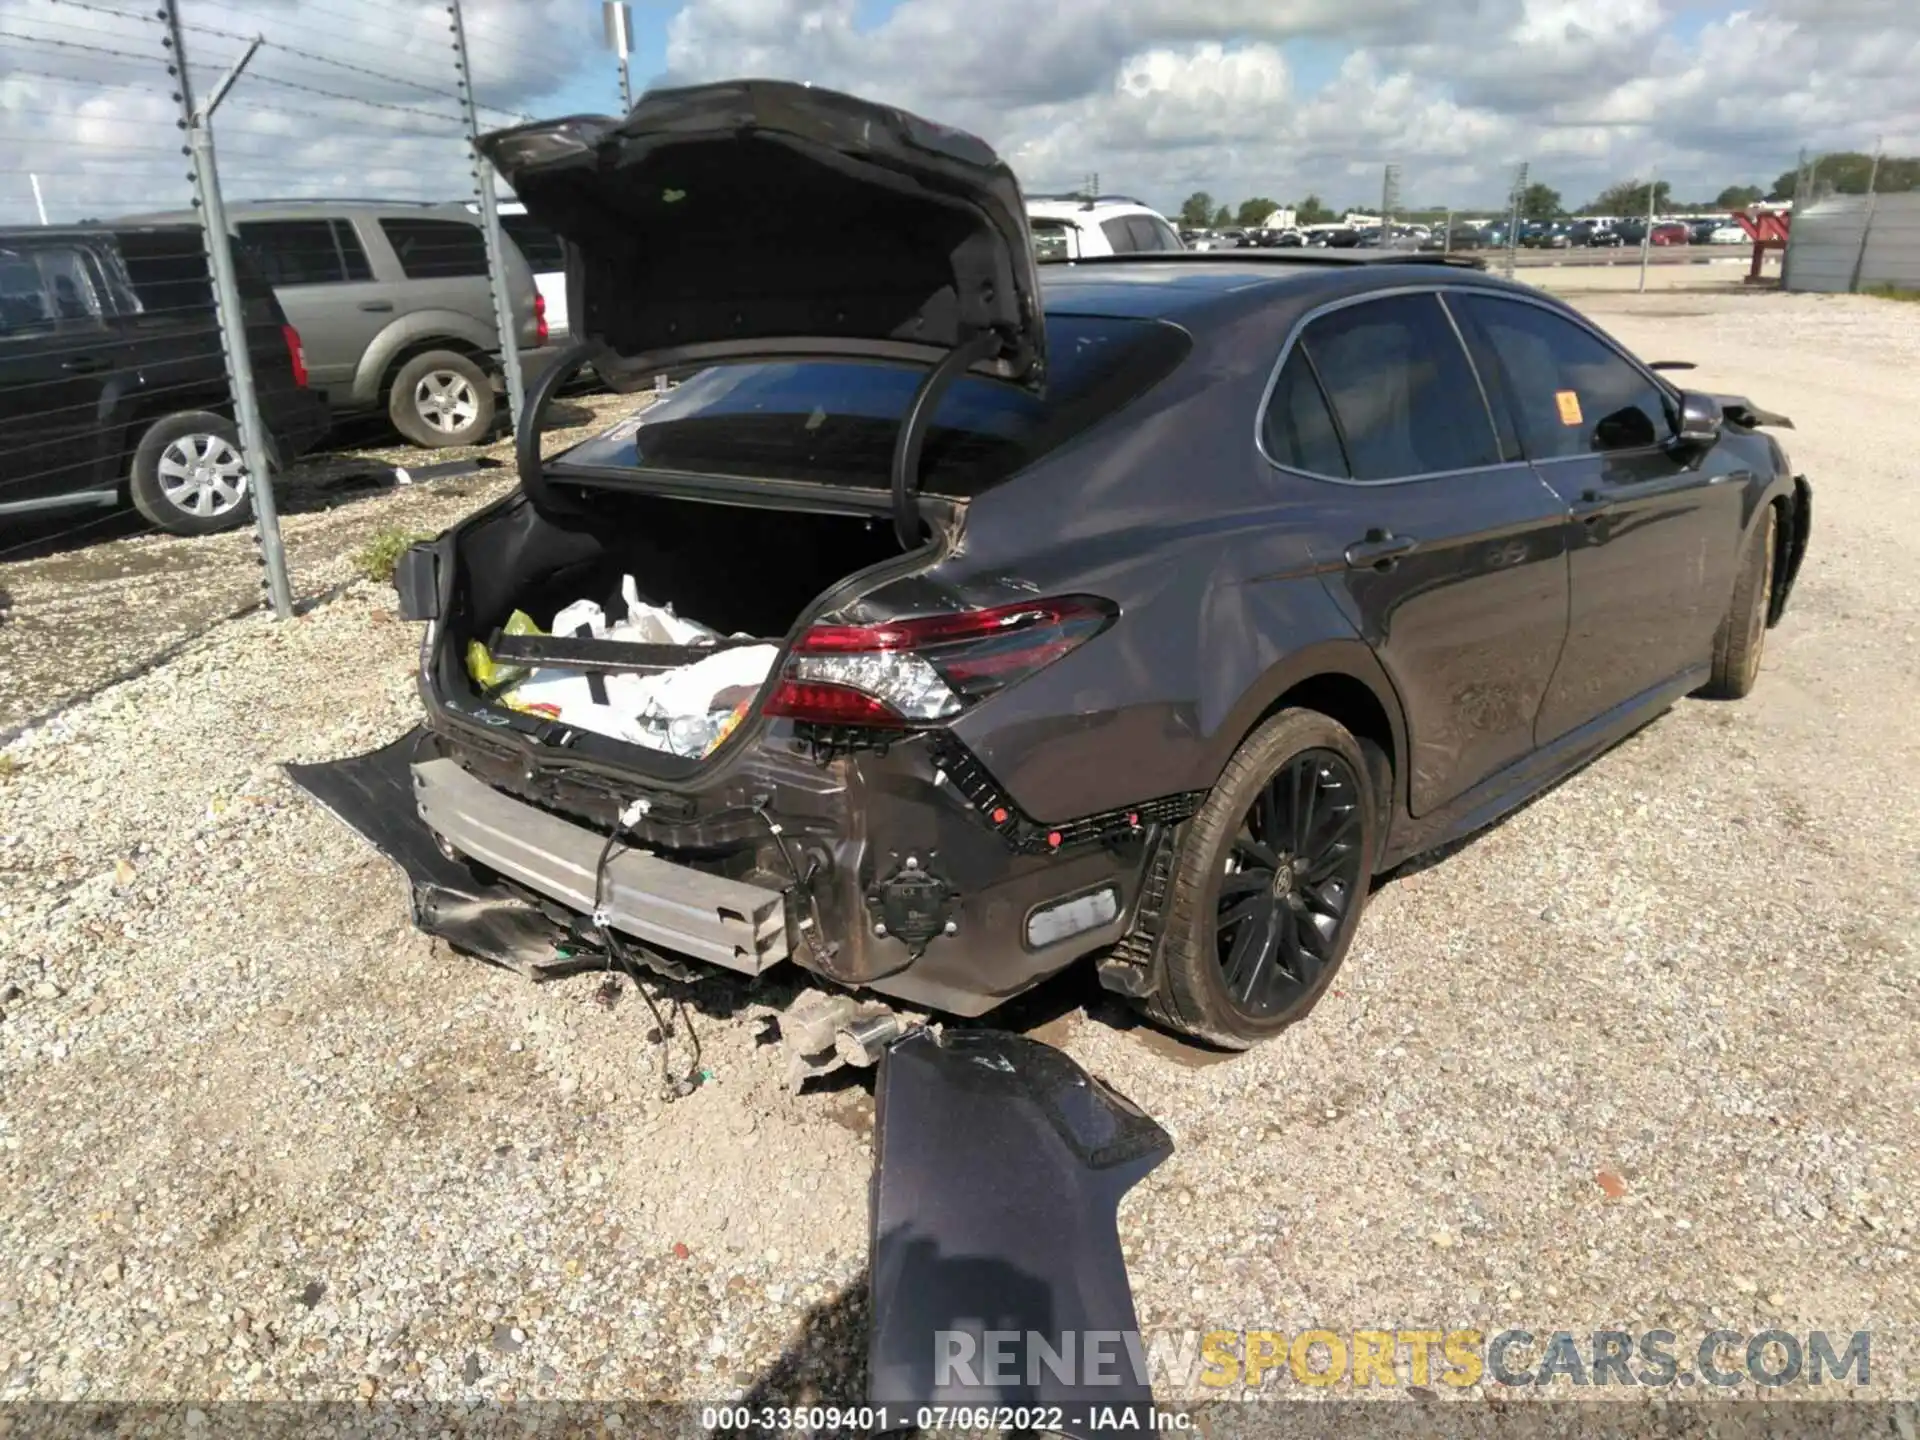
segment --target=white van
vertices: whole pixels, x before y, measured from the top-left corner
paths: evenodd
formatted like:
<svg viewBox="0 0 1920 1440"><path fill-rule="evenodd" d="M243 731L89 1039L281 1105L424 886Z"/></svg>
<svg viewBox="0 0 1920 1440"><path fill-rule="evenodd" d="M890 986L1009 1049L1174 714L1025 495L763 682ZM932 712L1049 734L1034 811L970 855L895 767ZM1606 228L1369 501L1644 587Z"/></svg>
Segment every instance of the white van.
<svg viewBox="0 0 1920 1440"><path fill-rule="evenodd" d="M564 248L558 238L548 229L527 215L524 205L516 200L501 199L495 202L502 229L520 250L532 271L538 292L542 299L551 344L565 344L569 333L566 288ZM477 201L469 201L466 208L478 215L480 206Z"/></svg>

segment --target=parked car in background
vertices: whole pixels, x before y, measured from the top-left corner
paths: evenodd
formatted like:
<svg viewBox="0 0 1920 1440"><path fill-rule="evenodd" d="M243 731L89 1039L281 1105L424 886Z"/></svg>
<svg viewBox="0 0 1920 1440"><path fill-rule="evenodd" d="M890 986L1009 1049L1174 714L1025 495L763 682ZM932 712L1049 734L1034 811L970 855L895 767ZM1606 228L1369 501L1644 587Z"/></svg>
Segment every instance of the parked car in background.
<svg viewBox="0 0 1920 1440"><path fill-rule="evenodd" d="M1578 221L1566 232L1569 246L1600 248L1619 247L1623 241L1617 228L1599 225L1596 221Z"/></svg>
<svg viewBox="0 0 1920 1440"><path fill-rule="evenodd" d="M176 534L206 534L240 524L251 515L252 501L235 421L218 320L199 226L95 226L0 229L0 518L78 506L110 507L130 502L154 526ZM325 398L309 386L300 339L269 287L243 254L235 258L259 407L276 465L286 464L320 440L329 425Z"/></svg>
<svg viewBox="0 0 1920 1440"><path fill-rule="evenodd" d="M1754 238L1739 224L1731 222L1722 222L1714 228L1707 238L1707 243L1719 245L1732 245L1751 244Z"/></svg>
<svg viewBox="0 0 1920 1440"><path fill-rule="evenodd" d="M1618 222L1611 232L1617 236L1622 246L1640 246L1647 236L1648 228L1646 222L1640 219L1626 219Z"/></svg>
<svg viewBox="0 0 1920 1440"><path fill-rule="evenodd" d="M336 415L384 413L401 435L415 444L434 448L478 443L492 431L502 387L498 331L479 218L459 203L299 200L230 203L227 208L236 237L251 255L304 340L312 383L325 391ZM526 259L514 248L503 257L509 304L521 348L530 350L548 343L544 306ZM183 220L191 216L170 215L145 220Z"/></svg>
<svg viewBox="0 0 1920 1440"><path fill-rule="evenodd" d="M1525 248L1556 249L1569 247L1570 241L1568 227L1557 222L1531 224L1522 228L1519 244Z"/></svg>
<svg viewBox="0 0 1920 1440"><path fill-rule="evenodd" d="M1713 232L1725 223L1724 217L1700 217L1684 221L1689 233L1689 244L1710 244Z"/></svg>
<svg viewBox="0 0 1920 1440"><path fill-rule="evenodd" d="M1377 873L1510 811L1689 694L1746 695L1807 543L1811 495L1750 405L1678 390L1578 313L1533 288L1408 255L1137 254L1037 267L1013 174L971 136L926 149L930 123L817 88L746 81L650 94L623 121L576 118L487 136L485 153L585 259L594 351L618 375L708 365L649 412L551 458L523 450L520 490L406 556L397 579L406 618L427 622L419 671L426 729L372 756L333 764L338 812L410 869L419 921L512 961L565 945L753 975L791 959L832 985L934 1011L979 1016L1079 959L1167 1026L1243 1048L1305 1016L1335 980ZM709 664L714 649L503 634L511 614L616 605L622 592L761 651L719 707L725 725L688 754L619 732L583 695L562 720L506 704L467 656L622 667ZM695 163L717 197L639 266L620 264L661 174ZM757 249L721 227L768 187L821 200ZM846 210L884 214L886 223L850 230ZM739 284L769 302L740 319Z"/></svg>
<svg viewBox="0 0 1920 1440"><path fill-rule="evenodd" d="M503 233L519 250L532 272L547 324L547 343L557 345L564 343L569 333L566 290L566 267L564 245L550 230L526 214L525 207L515 200L499 200L496 207ZM477 218L480 204L469 201L466 207Z"/></svg>
<svg viewBox="0 0 1920 1440"><path fill-rule="evenodd" d="M1109 255L1184 250L1181 237L1158 212L1137 201L1119 196L1080 198L1070 197L1028 197L1026 209L1036 255L1043 261L1062 261Z"/></svg>
<svg viewBox="0 0 1920 1440"><path fill-rule="evenodd" d="M1691 243L1691 231L1687 225L1681 222L1669 221L1655 224L1649 233L1649 243L1655 246L1683 246Z"/></svg>

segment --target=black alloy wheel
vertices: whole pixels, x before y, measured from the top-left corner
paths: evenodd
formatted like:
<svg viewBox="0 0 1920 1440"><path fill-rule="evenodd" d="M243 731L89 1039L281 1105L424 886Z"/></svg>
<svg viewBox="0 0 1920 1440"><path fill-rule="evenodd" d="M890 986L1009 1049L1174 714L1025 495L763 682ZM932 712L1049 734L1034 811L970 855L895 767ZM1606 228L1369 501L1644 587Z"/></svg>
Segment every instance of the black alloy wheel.
<svg viewBox="0 0 1920 1440"><path fill-rule="evenodd" d="M1364 791L1347 760L1331 750L1315 748L1296 753L1256 794L1230 844L1214 906L1214 943L1229 1003L1237 1014L1251 1020L1269 1019L1293 1007L1312 991L1325 969L1338 958L1348 917L1365 885Z"/></svg>

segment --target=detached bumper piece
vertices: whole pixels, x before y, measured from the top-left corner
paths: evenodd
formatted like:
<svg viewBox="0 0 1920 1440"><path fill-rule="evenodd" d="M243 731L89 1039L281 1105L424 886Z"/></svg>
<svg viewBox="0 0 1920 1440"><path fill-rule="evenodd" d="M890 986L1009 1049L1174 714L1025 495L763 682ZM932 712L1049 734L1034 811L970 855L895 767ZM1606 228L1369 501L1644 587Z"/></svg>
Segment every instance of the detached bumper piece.
<svg viewBox="0 0 1920 1440"><path fill-rule="evenodd" d="M401 868L410 881L415 925L470 954L538 978L551 978L581 967L564 949L591 942L594 881L606 837L495 791L446 759L420 756L418 729L388 747L343 761L285 767L291 779ZM611 927L648 943L754 976L788 956L784 897L780 892L616 847L609 860L602 898ZM483 879L469 860L501 877Z"/></svg>
<svg viewBox="0 0 1920 1440"><path fill-rule="evenodd" d="M929 1405L1029 1407L1042 1415L1037 1427L1076 1436L1152 1429L1146 1410L1152 1398L1116 1222L1118 1200L1173 1150L1165 1130L1058 1051L1028 1038L993 1031L949 1029L941 1039L919 1031L887 1049L878 1076L871 1251L870 1399L894 1408Z"/></svg>

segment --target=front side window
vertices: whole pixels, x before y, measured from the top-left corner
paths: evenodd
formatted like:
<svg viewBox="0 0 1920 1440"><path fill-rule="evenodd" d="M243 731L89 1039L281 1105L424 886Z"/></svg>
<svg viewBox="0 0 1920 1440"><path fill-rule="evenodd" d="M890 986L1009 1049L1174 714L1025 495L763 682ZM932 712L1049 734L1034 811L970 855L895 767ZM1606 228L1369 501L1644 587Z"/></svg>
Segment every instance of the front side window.
<svg viewBox="0 0 1920 1440"><path fill-rule="evenodd" d="M1101 221L1101 228L1108 240L1115 254L1134 253L1137 249L1132 232L1129 228L1125 216Z"/></svg>
<svg viewBox="0 0 1920 1440"><path fill-rule="evenodd" d="M326 220L267 220L241 223L237 228L241 241L249 248L257 268L270 284L280 286L338 283L348 279L332 223Z"/></svg>
<svg viewBox="0 0 1920 1440"><path fill-rule="evenodd" d="M1339 426L1354 480L1379 481L1495 465L1500 458L1492 423L1460 342L1434 293L1387 296L1335 310L1311 322L1299 340L1311 358Z"/></svg>
<svg viewBox="0 0 1920 1440"><path fill-rule="evenodd" d="M0 250L0 336L11 337L51 332L65 323L96 321L103 315L99 291L84 255L78 249L63 247L36 248L21 250Z"/></svg>
<svg viewBox="0 0 1920 1440"><path fill-rule="evenodd" d="M455 220L382 218L379 223L400 262L403 273L410 279L454 278L486 275L488 266L483 235L477 225Z"/></svg>
<svg viewBox="0 0 1920 1440"><path fill-rule="evenodd" d="M1458 296L1459 313L1480 332L1498 363L1523 445L1531 459L1554 459L1601 452L1650 448L1673 433L1665 392L1643 372L1583 327L1535 305L1485 294Z"/></svg>

